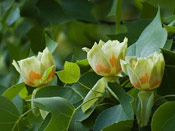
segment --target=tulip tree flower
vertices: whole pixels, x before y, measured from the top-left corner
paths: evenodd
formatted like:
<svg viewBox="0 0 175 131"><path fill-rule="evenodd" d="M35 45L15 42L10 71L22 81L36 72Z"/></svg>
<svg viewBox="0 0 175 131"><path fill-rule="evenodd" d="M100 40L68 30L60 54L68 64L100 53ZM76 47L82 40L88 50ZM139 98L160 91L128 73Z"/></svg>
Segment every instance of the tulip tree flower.
<svg viewBox="0 0 175 131"><path fill-rule="evenodd" d="M165 63L163 55L160 53L154 52L154 53L147 57L143 58L130 57L126 57L126 59L125 61L121 60L122 70L128 75L133 86L141 90L151 90L156 88L160 86L162 79L164 71Z"/></svg>
<svg viewBox="0 0 175 131"><path fill-rule="evenodd" d="M30 86L37 87L46 84L50 82L54 79L55 73L55 67L56 67L54 59L52 55L49 51L47 47L46 47L43 52L39 52L37 57L33 56L19 61L17 63L14 59L13 62L14 63L12 63L18 72L19 72L23 79L25 84L29 85Z"/></svg>
<svg viewBox="0 0 175 131"><path fill-rule="evenodd" d="M105 76L115 76L121 72L121 70L120 59L124 59L126 54L127 46L128 39L126 37L122 43L118 42L120 41L115 40L111 41L112 40L107 41L106 43L100 40L98 45L95 41L95 43L92 48L93 49L83 48L83 50L87 52L87 58L89 63L92 68L98 75Z"/></svg>

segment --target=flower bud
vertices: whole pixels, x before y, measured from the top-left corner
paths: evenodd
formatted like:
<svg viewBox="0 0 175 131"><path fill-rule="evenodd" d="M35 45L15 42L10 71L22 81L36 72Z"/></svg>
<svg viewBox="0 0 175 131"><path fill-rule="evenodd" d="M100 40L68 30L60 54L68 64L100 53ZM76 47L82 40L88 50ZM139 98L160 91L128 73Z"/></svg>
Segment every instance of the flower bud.
<svg viewBox="0 0 175 131"><path fill-rule="evenodd" d="M160 86L163 76L165 64L164 58L162 54L160 53L155 52L149 56L144 58L130 57L126 57L126 59L125 61L121 60L121 62L122 70L128 75L133 86L141 90L151 90L156 88Z"/></svg>
<svg viewBox="0 0 175 131"><path fill-rule="evenodd" d="M105 76L114 76L120 73L121 71L120 59L124 59L126 54L127 47L127 43L128 39L126 37L122 43L118 42L120 41L115 40L111 41L112 40L107 41L106 43L100 40L98 46L96 42L91 49L85 48L82 49L87 52L87 58L89 63L92 68L98 75Z"/></svg>
<svg viewBox="0 0 175 131"><path fill-rule="evenodd" d="M17 63L14 59L13 62L14 63L12 63L18 72L19 72L23 79L25 84L29 85L30 86L37 87L46 84L50 82L54 79L56 66L55 63L54 59L52 55L49 51L47 47L46 47L43 52L39 52L37 57L33 56L19 61ZM50 74L47 74L48 73Z"/></svg>

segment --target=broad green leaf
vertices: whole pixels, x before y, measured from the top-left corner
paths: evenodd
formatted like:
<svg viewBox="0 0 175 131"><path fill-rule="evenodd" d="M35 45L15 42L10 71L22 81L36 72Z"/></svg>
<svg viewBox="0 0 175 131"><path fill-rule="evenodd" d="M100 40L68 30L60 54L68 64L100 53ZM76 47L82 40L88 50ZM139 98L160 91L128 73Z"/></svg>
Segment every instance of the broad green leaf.
<svg viewBox="0 0 175 131"><path fill-rule="evenodd" d="M124 22L124 24L127 28L127 32L126 33L122 33L113 35L108 35L109 38L115 40L123 41L123 40L126 36L128 39L128 47L130 48L129 46L136 42L142 32L145 28L150 22L150 20L136 20L138 21L128 22ZM129 51L128 49L127 53Z"/></svg>
<svg viewBox="0 0 175 131"><path fill-rule="evenodd" d="M121 105L118 105L114 106L110 108L107 109L100 114L96 120L95 126L94 127L94 131L100 131L104 128L115 123L118 123L122 121L131 120L134 118L132 117L128 117L128 116L123 110L122 106Z"/></svg>
<svg viewBox="0 0 175 131"><path fill-rule="evenodd" d="M136 44L132 44L132 45L128 47L127 52L127 54L125 55L130 56L135 56L136 54Z"/></svg>
<svg viewBox="0 0 175 131"><path fill-rule="evenodd" d="M169 39L171 40L167 40L164 46L165 49L170 50L173 44L173 39Z"/></svg>
<svg viewBox="0 0 175 131"><path fill-rule="evenodd" d="M159 95L163 95L172 94L172 92L175 92L174 84L175 70L175 53L172 51L167 50L165 49L161 49L162 52L164 56L165 62L165 69L163 78L161 86L157 89L157 91Z"/></svg>
<svg viewBox="0 0 175 131"><path fill-rule="evenodd" d="M166 42L167 38L167 32L163 27L162 29L162 25L160 15L160 9L159 9L155 18L154 19L144 30L135 44L136 44L136 56L141 57L145 57L156 51L160 52L159 51L159 48L163 48ZM160 35L157 35L158 34Z"/></svg>
<svg viewBox="0 0 175 131"><path fill-rule="evenodd" d="M153 5L157 8L159 5L162 9L163 8L169 9L173 11L175 9L174 4L175 6L175 1L173 0L165 0L167 1L163 0L144 0L144 2L147 2Z"/></svg>
<svg viewBox="0 0 175 131"><path fill-rule="evenodd" d="M168 102L162 105L157 109L153 115L151 126L152 131L173 131L175 128L175 102L173 101L169 102Z"/></svg>
<svg viewBox="0 0 175 131"><path fill-rule="evenodd" d="M87 59L82 59L84 60L80 60L76 61L76 62L80 68L80 71L83 72L83 73L88 71L88 69L89 71L91 67L90 66Z"/></svg>
<svg viewBox="0 0 175 131"><path fill-rule="evenodd" d="M20 11L18 6L17 5L15 6L11 9L9 14L8 15L7 19L6 20L6 24L10 26L11 25L20 17Z"/></svg>
<svg viewBox="0 0 175 131"><path fill-rule="evenodd" d="M38 107L43 110L45 110L51 113L51 117L52 116L50 121L45 129L45 131L52 131L56 130L61 131L67 131L69 127L71 121L75 111L75 109L72 104L69 103L66 99L59 97L50 97L48 98L37 98L32 100L36 105Z"/></svg>
<svg viewBox="0 0 175 131"><path fill-rule="evenodd" d="M20 91L24 88L25 88L25 84L24 83L20 83L15 85L14 85L7 89L2 95L3 96L11 100L17 95L18 95Z"/></svg>
<svg viewBox="0 0 175 131"><path fill-rule="evenodd" d="M20 116L20 115L17 109L13 103L8 99L2 96L0 96L0 129L3 131L17 131L17 129L18 131L17 126L19 126L17 122L17 121Z"/></svg>
<svg viewBox="0 0 175 131"><path fill-rule="evenodd" d="M84 113L83 113L81 108L80 108L77 110L76 111L73 118L73 121L77 121L81 122L88 118L93 112L95 109L97 104L95 104L95 105Z"/></svg>
<svg viewBox="0 0 175 131"><path fill-rule="evenodd" d="M144 2L141 1L142 0L138 0L136 1L140 1L140 4L142 5L141 14L140 12L140 17L143 19L153 19L156 14L158 5L157 7L152 6L151 4Z"/></svg>
<svg viewBox="0 0 175 131"><path fill-rule="evenodd" d="M68 15L69 19L73 19L74 21L74 19L83 20L87 21L96 22L96 21L91 12L92 8L93 8L93 4L89 1L85 0L73 0L75 1L69 0L63 0L65 1L61 1L60 4L63 10L67 17Z"/></svg>
<svg viewBox="0 0 175 131"><path fill-rule="evenodd" d="M29 33L30 29L32 29L34 25L35 24L31 22L33 21L29 21L31 20L27 18L21 18L20 17L21 21L17 26L15 29L15 33L17 37L20 37L26 35L28 31Z"/></svg>
<svg viewBox="0 0 175 131"><path fill-rule="evenodd" d="M35 97L37 98L44 97L62 97L68 100L69 100L70 103L75 104L83 100L83 98L81 94L78 94L80 93L71 87L67 87L51 86L47 86L45 87L44 87L38 90Z"/></svg>
<svg viewBox="0 0 175 131"><path fill-rule="evenodd" d="M45 36L46 45L51 53L53 53L57 47L58 45L58 43L49 38L49 37L46 33Z"/></svg>
<svg viewBox="0 0 175 131"><path fill-rule="evenodd" d="M0 5L0 21L2 18L11 6L13 4L14 0L1 0Z"/></svg>
<svg viewBox="0 0 175 131"><path fill-rule="evenodd" d="M41 125L39 129L37 130L39 131L43 131L47 126L51 119L51 113L49 113L44 120Z"/></svg>
<svg viewBox="0 0 175 131"><path fill-rule="evenodd" d="M167 32L174 33L175 33L175 27L173 26L169 26L164 24L164 26L167 31Z"/></svg>
<svg viewBox="0 0 175 131"><path fill-rule="evenodd" d="M56 72L61 81L65 83L74 83L78 81L80 76L80 70L79 66L75 63L68 62L66 61L64 66L64 70L62 71L60 71Z"/></svg>
<svg viewBox="0 0 175 131"><path fill-rule="evenodd" d="M138 96L136 103L136 107L135 108L137 109L135 109L137 121L140 127L144 127L147 126L152 110L154 99L154 90L152 91L139 91Z"/></svg>
<svg viewBox="0 0 175 131"><path fill-rule="evenodd" d="M41 79L41 83L45 81L45 79L46 81L49 75L55 67L55 65L54 65L50 67L44 72L44 73Z"/></svg>
<svg viewBox="0 0 175 131"><path fill-rule="evenodd" d="M101 95L102 97L102 94L104 90L106 85L103 78L101 79L100 79L88 93L84 99L82 107L82 111L85 112L98 100Z"/></svg>
<svg viewBox="0 0 175 131"><path fill-rule="evenodd" d="M95 17L100 20L104 20L107 16L110 16L108 15L110 11L111 13L112 13L112 17L113 16L115 16L115 8L113 13L113 10L112 12L111 11L111 7L113 7L113 0L106 0L108 1L104 0L100 1L92 0L90 0L95 2L92 12Z"/></svg>
<svg viewBox="0 0 175 131"><path fill-rule="evenodd" d="M123 109L123 110L125 113L129 118L133 118L134 117L134 113L132 107L131 102L133 102L133 97L127 94L127 92L117 83L108 83L108 88L110 92L120 103Z"/></svg>
<svg viewBox="0 0 175 131"><path fill-rule="evenodd" d="M26 87L25 87L19 92L19 96L24 99L26 99L28 95L28 91Z"/></svg>
<svg viewBox="0 0 175 131"><path fill-rule="evenodd" d="M30 42L30 46L33 52L36 54L40 51L43 51L45 47L45 42L44 29L42 27L38 26L34 26L27 34L27 38L28 37Z"/></svg>
<svg viewBox="0 0 175 131"><path fill-rule="evenodd" d="M133 124L133 120L127 120L125 121L121 121L117 123L115 123L109 126L104 128L103 131L115 131L113 130L120 131L131 131Z"/></svg>

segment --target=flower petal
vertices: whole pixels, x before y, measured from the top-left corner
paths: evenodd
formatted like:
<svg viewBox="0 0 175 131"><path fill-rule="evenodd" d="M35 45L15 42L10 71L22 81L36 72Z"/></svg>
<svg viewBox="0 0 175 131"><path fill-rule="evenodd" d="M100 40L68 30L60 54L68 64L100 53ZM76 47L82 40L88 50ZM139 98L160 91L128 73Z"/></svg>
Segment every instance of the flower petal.
<svg viewBox="0 0 175 131"><path fill-rule="evenodd" d="M98 74L103 76L107 76L110 75L110 71L111 71L110 69L111 67L109 63L109 62L104 55L104 54L97 44L96 42L90 51L89 51L87 56L89 64L90 64L94 71Z"/></svg>
<svg viewBox="0 0 175 131"><path fill-rule="evenodd" d="M54 65L55 65L55 63L54 59L52 55L49 51L47 47L46 47L43 52L43 53L41 57L41 63L43 72L46 70L50 67Z"/></svg>
<svg viewBox="0 0 175 131"><path fill-rule="evenodd" d="M103 46L102 49L105 55L106 56L107 56L109 60L111 65L114 69L113 68L113 73L116 74L120 72L121 72L121 70L120 59L124 59L125 55L126 55L127 43L127 37L126 39L125 37L124 42L120 43L120 42L116 40L110 41L112 40L107 41Z"/></svg>

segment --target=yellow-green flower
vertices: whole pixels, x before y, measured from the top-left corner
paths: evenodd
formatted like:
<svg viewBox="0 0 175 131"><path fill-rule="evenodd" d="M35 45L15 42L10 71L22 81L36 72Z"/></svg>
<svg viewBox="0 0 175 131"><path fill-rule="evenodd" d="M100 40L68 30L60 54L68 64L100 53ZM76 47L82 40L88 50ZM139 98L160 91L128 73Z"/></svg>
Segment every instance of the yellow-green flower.
<svg viewBox="0 0 175 131"><path fill-rule="evenodd" d="M87 58L89 63L92 68L98 75L105 76L114 76L120 73L121 71L120 59L124 59L126 54L127 47L127 43L128 39L126 37L122 43L118 42L120 41L115 40L111 41L112 40L107 41L106 43L100 40L98 45L95 41L95 43L92 48L93 49L83 48L83 50L87 52Z"/></svg>
<svg viewBox="0 0 175 131"><path fill-rule="evenodd" d="M54 59L52 55L49 51L47 47L46 47L43 52L39 52L37 57L33 56L19 61L17 63L14 59L13 62L14 63L12 63L18 72L19 72L23 79L26 84L30 86L37 87L46 84L50 82L54 79L55 73L55 63ZM51 69L51 71L46 76L46 72L50 67ZM47 78L42 79L43 76ZM51 68L52 67L54 68Z"/></svg>
<svg viewBox="0 0 175 131"><path fill-rule="evenodd" d="M124 62L122 59L121 62L122 70L128 75L133 86L139 89L144 90L151 90L156 88L160 86L163 77L164 71L165 63L163 55L160 53L155 52L149 56L144 58L130 57L126 57Z"/></svg>

